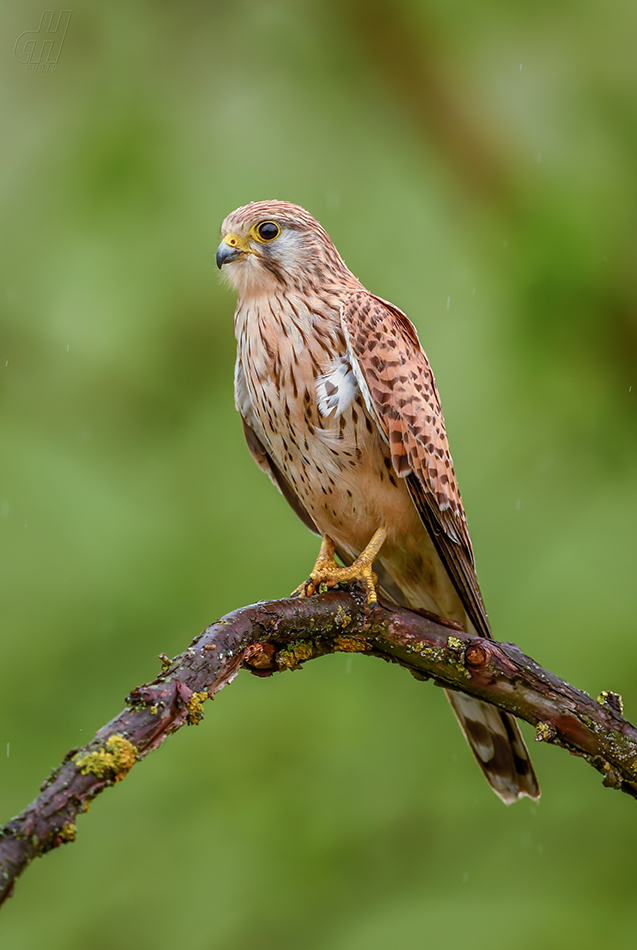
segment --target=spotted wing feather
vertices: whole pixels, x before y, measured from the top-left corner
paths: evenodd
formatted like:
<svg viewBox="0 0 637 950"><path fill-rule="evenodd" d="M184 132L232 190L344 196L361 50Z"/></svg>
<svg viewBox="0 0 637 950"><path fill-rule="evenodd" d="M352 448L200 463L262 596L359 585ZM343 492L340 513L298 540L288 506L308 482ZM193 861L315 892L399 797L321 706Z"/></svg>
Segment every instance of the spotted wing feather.
<svg viewBox="0 0 637 950"><path fill-rule="evenodd" d="M442 410L433 374L414 327L405 315L391 304L365 292L349 294L341 315L354 370L368 406L389 446L395 473L405 479L412 498L476 630L483 636L490 636L490 630L475 571L473 553L464 511L449 450Z"/></svg>

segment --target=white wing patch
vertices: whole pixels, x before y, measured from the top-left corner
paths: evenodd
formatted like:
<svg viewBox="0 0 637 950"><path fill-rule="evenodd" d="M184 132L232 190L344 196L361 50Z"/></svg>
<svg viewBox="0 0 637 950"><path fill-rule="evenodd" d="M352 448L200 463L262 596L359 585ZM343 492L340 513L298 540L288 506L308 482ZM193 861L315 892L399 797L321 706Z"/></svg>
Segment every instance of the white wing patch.
<svg viewBox="0 0 637 950"><path fill-rule="evenodd" d="M346 341L347 351L347 356L342 358L347 361L351 367L355 380L355 384L362 395L366 407L371 418L376 420L378 431L385 443L389 443L383 422L380 419L363 373L357 360L352 351L351 344L347 328L343 320L341 319L342 326ZM399 477L405 477L410 473L411 469L401 473Z"/></svg>
<svg viewBox="0 0 637 950"><path fill-rule="evenodd" d="M350 364L345 356L332 361L328 372L318 377L316 383L318 406L321 415L328 417L334 410L334 418L338 417L352 404L358 393L358 385Z"/></svg>

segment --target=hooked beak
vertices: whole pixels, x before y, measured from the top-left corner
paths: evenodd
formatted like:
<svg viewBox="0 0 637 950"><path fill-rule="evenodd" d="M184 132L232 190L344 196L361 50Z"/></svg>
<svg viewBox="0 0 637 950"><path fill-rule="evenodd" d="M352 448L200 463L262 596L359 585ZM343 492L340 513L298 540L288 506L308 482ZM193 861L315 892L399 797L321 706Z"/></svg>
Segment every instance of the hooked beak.
<svg viewBox="0 0 637 950"><path fill-rule="evenodd" d="M224 237L217 250L216 255L216 264L220 270L224 264L232 262L236 260L248 251L243 241L236 234L229 234Z"/></svg>

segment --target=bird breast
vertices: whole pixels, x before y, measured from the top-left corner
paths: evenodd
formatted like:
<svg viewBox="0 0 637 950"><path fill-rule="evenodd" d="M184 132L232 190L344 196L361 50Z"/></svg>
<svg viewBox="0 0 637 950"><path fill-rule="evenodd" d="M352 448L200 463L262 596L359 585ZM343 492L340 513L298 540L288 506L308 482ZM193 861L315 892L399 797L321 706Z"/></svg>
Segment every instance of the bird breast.
<svg viewBox="0 0 637 950"><path fill-rule="evenodd" d="M252 299L237 307L236 328L239 361L246 381L251 407L271 456L321 531L344 543L350 551L362 550L377 527L386 521L391 511L395 529L401 529L395 520L413 522L414 512L404 482L393 473L386 443L368 413L347 360L345 339L342 331L337 300L316 300L309 303L279 295L258 300Z"/></svg>

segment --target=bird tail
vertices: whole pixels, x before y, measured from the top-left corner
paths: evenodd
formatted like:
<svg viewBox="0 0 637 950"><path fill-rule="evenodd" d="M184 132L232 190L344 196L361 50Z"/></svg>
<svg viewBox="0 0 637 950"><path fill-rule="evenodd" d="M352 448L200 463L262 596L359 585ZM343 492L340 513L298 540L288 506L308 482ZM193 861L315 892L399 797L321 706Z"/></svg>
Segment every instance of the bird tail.
<svg viewBox="0 0 637 950"><path fill-rule="evenodd" d="M539 800L541 792L526 745L514 717L490 704L457 691L445 690L447 697L470 747L487 780L498 797L506 804L510 804L523 797ZM380 560L376 559L373 565L379 581L377 589L385 600L409 608L410 604L402 589L393 579ZM349 552L338 549L337 554L346 565L354 559ZM474 629L468 616L466 622L469 629Z"/></svg>
<svg viewBox="0 0 637 950"><path fill-rule="evenodd" d="M514 717L490 704L456 691L446 690L447 697L470 747L487 780L498 797L508 805L524 796L537 801L541 792L526 745ZM386 599L409 608L407 599L400 587L396 584L380 562L376 560L373 566L379 577L379 590ZM467 626L472 629L471 621L467 618Z"/></svg>
<svg viewBox="0 0 637 950"><path fill-rule="evenodd" d="M526 796L537 801L541 793L526 746L514 717L492 705L459 692L446 690L447 697L470 747L492 789L506 805Z"/></svg>

